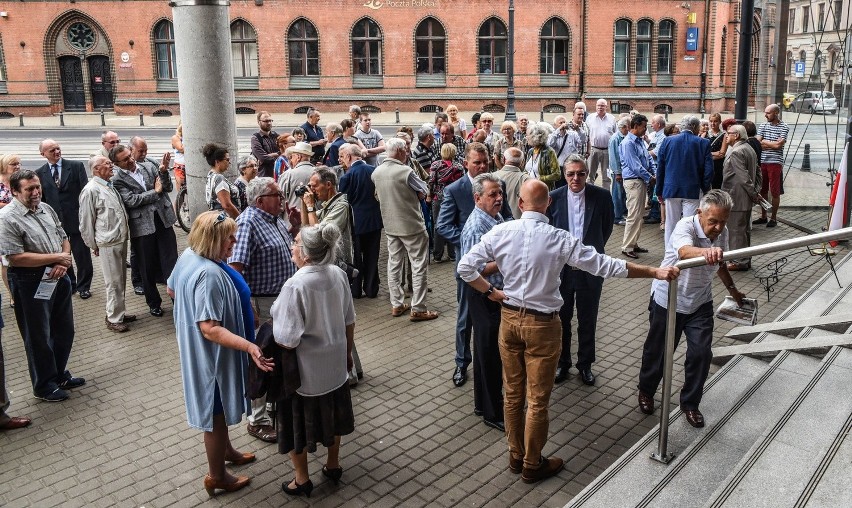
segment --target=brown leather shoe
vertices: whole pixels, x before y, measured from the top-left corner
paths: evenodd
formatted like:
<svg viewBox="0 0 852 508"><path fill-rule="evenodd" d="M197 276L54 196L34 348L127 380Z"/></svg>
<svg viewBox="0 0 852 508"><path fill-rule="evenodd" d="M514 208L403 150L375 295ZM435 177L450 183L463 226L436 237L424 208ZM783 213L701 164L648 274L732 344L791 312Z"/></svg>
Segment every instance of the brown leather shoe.
<svg viewBox="0 0 852 508"><path fill-rule="evenodd" d="M250 484L250 477L240 476L236 477L236 481L230 483L226 483L221 480L215 480L208 475L206 475L204 479L204 488L207 492L209 496L213 497L216 490L223 490L226 492L233 492L241 489Z"/></svg>
<svg viewBox="0 0 852 508"><path fill-rule="evenodd" d="M524 467L522 471L522 481L525 483L534 483L556 475L563 468L563 461L561 458L553 457L547 459L541 458L540 466L536 469L532 469Z"/></svg>
<svg viewBox="0 0 852 508"><path fill-rule="evenodd" d="M509 470L514 474L520 474L523 469L523 459L513 459L510 454L509 461Z"/></svg>
<svg viewBox="0 0 852 508"><path fill-rule="evenodd" d="M693 410L685 410L684 412L687 420L690 425L695 428L702 428L705 424L703 414L697 409Z"/></svg>
<svg viewBox="0 0 852 508"><path fill-rule="evenodd" d="M409 304L403 304L402 306L396 307L392 307L391 315L394 317L399 317L403 315L405 313L411 309L409 308L411 308Z"/></svg>
<svg viewBox="0 0 852 508"><path fill-rule="evenodd" d="M641 412L645 414L650 415L654 413L654 401L652 397L640 391L638 395L638 401L639 407Z"/></svg>
<svg viewBox="0 0 852 508"><path fill-rule="evenodd" d="M31 423L31 419L27 417L11 417L6 423L0 426L0 430L9 430L21 428L29 426Z"/></svg>
<svg viewBox="0 0 852 508"><path fill-rule="evenodd" d="M270 425L255 425L247 424L247 430L248 434L265 442L272 443L277 443L277 431Z"/></svg>
<svg viewBox="0 0 852 508"><path fill-rule="evenodd" d="M430 311L426 311L418 312L411 312L410 321L415 322L433 320L439 318L439 313L435 311Z"/></svg>
<svg viewBox="0 0 852 508"><path fill-rule="evenodd" d="M130 314L126 314L123 318L122 323L128 323L133 322L137 320L137 316L135 315Z"/></svg>
<svg viewBox="0 0 852 508"><path fill-rule="evenodd" d="M110 322L105 318L106 327L110 330L117 333L121 333L129 331L129 327L123 323L114 323Z"/></svg>
<svg viewBox="0 0 852 508"><path fill-rule="evenodd" d="M239 458L231 460L227 459L225 460L233 465L238 466L247 464L256 461L256 456L252 453L243 453Z"/></svg>

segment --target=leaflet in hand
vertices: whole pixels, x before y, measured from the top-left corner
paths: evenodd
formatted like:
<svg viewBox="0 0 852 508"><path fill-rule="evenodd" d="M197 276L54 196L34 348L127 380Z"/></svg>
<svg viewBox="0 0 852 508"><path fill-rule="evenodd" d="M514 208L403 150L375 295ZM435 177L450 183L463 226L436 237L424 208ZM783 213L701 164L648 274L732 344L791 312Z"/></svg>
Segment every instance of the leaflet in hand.
<svg viewBox="0 0 852 508"><path fill-rule="evenodd" d="M757 300L752 298L742 298L743 306L738 306L735 300L731 296L727 296L717 309L715 315L717 318L743 325L751 326L755 325L757 320L758 306Z"/></svg>

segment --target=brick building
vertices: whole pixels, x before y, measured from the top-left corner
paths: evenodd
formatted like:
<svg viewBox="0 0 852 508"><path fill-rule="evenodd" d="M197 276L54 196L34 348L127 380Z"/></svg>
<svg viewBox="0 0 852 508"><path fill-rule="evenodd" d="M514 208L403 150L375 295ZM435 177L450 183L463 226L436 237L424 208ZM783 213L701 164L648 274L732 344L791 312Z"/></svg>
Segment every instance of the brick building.
<svg viewBox="0 0 852 508"><path fill-rule="evenodd" d="M463 110L503 111L506 104L508 2L472 0L321 0L304 1L256 0L233 2L230 7L233 69L237 108L244 112L261 109L285 112L303 111L308 105L339 110L353 103L382 110L431 111L453 101ZM617 109L637 108L646 111L717 111L733 109L738 2L723 1L646 0L633 4L595 0L516 0L515 5L515 85L518 111L560 111L580 98L609 98ZM120 114L178 113L177 80L180 73L174 60L174 29L171 9L165 0L82 0L46 1L8 2L0 16L0 116L111 109ZM760 37L771 37L770 30L763 30Z"/></svg>

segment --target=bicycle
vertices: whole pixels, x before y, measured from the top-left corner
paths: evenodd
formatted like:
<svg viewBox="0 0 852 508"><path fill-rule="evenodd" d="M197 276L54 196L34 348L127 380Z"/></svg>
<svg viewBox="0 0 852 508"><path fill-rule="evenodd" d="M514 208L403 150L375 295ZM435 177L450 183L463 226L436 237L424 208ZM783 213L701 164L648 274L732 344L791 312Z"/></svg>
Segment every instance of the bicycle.
<svg viewBox="0 0 852 508"><path fill-rule="evenodd" d="M191 219L189 208L186 198L187 192L186 181L184 179L176 196L174 204L177 220L177 224L187 233L190 231Z"/></svg>

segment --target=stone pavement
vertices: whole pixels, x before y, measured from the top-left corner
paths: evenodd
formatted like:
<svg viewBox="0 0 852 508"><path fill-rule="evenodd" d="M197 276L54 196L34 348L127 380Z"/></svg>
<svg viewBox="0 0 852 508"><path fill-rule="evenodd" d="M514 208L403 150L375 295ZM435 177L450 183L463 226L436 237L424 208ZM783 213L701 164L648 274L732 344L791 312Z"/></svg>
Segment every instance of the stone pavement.
<svg viewBox="0 0 852 508"><path fill-rule="evenodd" d="M0 432L0 506L305 506L562 506L654 426L658 419L641 414L634 404L642 343L647 329L648 281L617 279L605 283L599 321L595 388L582 385L576 374L554 389L550 414L550 438L543 452L565 458L567 467L556 477L530 486L508 471L506 438L473 415L472 380L460 389L452 386L455 289L451 263L431 264L429 306L443 313L437 321L413 324L404 318L391 319L384 278L379 298L357 300L356 338L366 377L352 392L357 431L343 440L341 459L345 475L337 488L319 473L326 454L323 447L308 461L315 488L312 498L290 499L279 487L294 476L288 456L277 455L276 448L247 436L243 423L229 430L238 450L257 452L258 462L231 470L253 477L251 486L239 492L209 499L201 485L207 467L201 433L186 425L177 350L170 306L160 320L147 314L143 298L128 294L128 311L141 317L127 334L112 334L103 325L104 290L99 267L90 301L75 300L76 338L69 369L89 382L63 403L45 403L32 398L23 345L4 291L3 306L6 374L12 402L9 414L33 417L31 428ZM761 322L771 321L827 269L825 263L800 252L789 256L783 277L768 302L752 272L733 274L741 289L760 300ZM644 226L641 244L651 250L640 261L657 265L662 257L662 234L656 226ZM824 223L827 211L782 209L780 217L816 230ZM801 234L781 223L775 230L757 226L753 241L756 245ZM675 357L674 404L682 381L683 345ZM616 226L607 250L617 254L623 229ZM732 326L719 321L715 332L717 344L730 342L718 339ZM757 265L771 261L765 256L754 259ZM715 283L715 295L723 294L721 283ZM179 231L179 243L185 246L185 235Z"/></svg>

